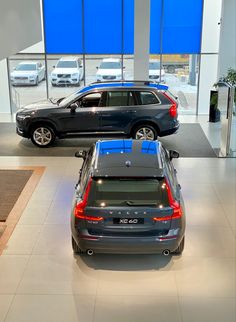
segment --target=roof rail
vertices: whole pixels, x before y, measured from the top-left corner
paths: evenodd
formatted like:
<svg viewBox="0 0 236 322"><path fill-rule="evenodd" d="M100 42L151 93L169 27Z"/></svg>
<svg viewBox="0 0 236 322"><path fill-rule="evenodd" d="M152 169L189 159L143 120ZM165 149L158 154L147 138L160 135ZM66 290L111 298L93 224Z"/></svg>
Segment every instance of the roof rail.
<svg viewBox="0 0 236 322"><path fill-rule="evenodd" d="M110 83L135 83L143 85L157 84L161 84L159 82L146 80L119 80L121 81L117 80L106 80L108 81L104 81L94 82L90 84L101 84L105 83L103 84Z"/></svg>

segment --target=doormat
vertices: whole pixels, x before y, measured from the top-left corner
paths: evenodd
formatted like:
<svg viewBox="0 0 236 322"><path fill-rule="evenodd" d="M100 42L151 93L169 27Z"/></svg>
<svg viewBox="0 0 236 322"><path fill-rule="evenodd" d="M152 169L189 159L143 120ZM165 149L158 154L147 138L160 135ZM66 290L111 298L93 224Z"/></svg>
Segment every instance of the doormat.
<svg viewBox="0 0 236 322"><path fill-rule="evenodd" d="M5 167L0 169L0 255L5 248L10 237L12 233L35 189L44 171L45 167L13 167L5 168Z"/></svg>

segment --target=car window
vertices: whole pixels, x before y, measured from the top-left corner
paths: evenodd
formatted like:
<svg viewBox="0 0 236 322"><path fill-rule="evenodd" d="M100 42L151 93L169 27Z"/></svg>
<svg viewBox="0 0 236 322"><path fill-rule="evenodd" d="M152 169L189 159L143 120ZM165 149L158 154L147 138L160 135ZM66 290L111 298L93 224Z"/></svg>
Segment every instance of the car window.
<svg viewBox="0 0 236 322"><path fill-rule="evenodd" d="M107 92L107 97L106 106L126 106L133 105L135 104L134 99L133 93L132 92L124 91L109 91L111 92Z"/></svg>
<svg viewBox="0 0 236 322"><path fill-rule="evenodd" d="M159 104L159 100L152 92L146 91L142 91L140 92L139 92L141 104L143 105L158 104Z"/></svg>
<svg viewBox="0 0 236 322"><path fill-rule="evenodd" d="M133 205L143 203L148 204L154 207L165 207L169 206L169 202L168 195L164 179L137 179L125 178L123 179L101 179L93 180L89 196L88 202L88 206L93 206L98 207L103 205L110 206L122 206Z"/></svg>
<svg viewBox="0 0 236 322"><path fill-rule="evenodd" d="M82 108L93 107L97 107L102 105L100 104L101 98L101 92L97 92L95 93L91 93L82 97L79 101L79 103L81 107Z"/></svg>

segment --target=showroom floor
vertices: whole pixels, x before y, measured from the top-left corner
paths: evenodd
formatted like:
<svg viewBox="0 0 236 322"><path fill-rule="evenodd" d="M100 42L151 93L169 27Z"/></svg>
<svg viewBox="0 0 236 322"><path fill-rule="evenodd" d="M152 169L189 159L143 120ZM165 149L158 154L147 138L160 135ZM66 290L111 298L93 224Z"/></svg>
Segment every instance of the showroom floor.
<svg viewBox="0 0 236 322"><path fill-rule="evenodd" d="M72 253L70 234L70 207L74 187L82 160L68 157L0 157L0 166L46 166L46 169L7 245L6 249L0 257L0 321L13 322L73 322L121 322L153 322L223 322L235 322L236 312L235 289L236 255L235 250L236 226L236 159L198 158L182 158L175 161L186 205L187 215L186 247L182 257L166 257L155 255L95 255L91 257L74 257Z"/></svg>

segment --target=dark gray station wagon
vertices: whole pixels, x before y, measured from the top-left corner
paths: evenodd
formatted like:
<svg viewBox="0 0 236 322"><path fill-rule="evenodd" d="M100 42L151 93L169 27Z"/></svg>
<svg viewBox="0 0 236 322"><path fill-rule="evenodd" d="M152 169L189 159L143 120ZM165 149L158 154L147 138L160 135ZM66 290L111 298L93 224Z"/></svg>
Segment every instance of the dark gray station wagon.
<svg viewBox="0 0 236 322"><path fill-rule="evenodd" d="M185 216L184 203L176 176L176 172L171 161L175 157L179 156L178 152L166 150L159 141L135 140L124 140L98 141L88 152L80 151L76 155L83 158L84 160L76 190L72 208L71 220L72 238L72 246L75 253L86 253L90 256L94 253L134 253L144 254L151 253L169 255L170 253L181 254L184 248L185 224Z"/></svg>
<svg viewBox="0 0 236 322"><path fill-rule="evenodd" d="M56 138L74 137L83 136L109 136L119 135L144 140L156 140L158 136L164 136L176 132L179 126L177 109L178 105L176 100L170 93L167 86L155 83L139 81L129 82L122 82L96 83L82 89L65 98L62 98L56 101L48 101L40 102L29 105L17 112L16 119L16 129L18 134L24 137L31 139L34 144L40 147L46 147L53 143Z"/></svg>

